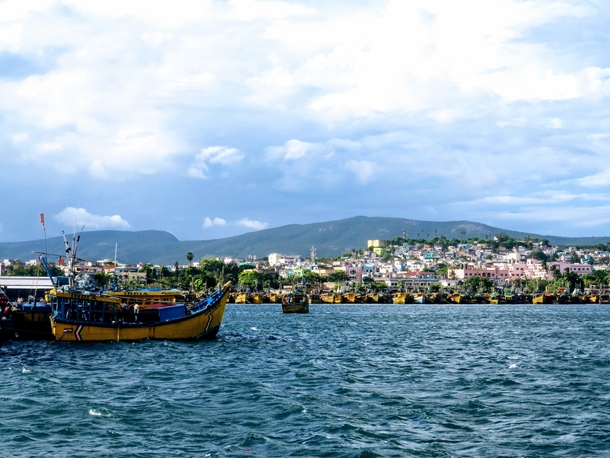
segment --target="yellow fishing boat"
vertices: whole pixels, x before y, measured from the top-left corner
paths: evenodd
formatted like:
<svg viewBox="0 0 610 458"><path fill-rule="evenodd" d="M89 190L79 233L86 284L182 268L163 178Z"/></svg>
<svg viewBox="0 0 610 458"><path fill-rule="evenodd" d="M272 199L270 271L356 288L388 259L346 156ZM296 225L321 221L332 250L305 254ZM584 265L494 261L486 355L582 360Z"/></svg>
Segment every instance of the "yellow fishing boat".
<svg viewBox="0 0 610 458"><path fill-rule="evenodd" d="M406 300L407 294L406 292L396 292L394 295L392 300L394 304L406 304Z"/></svg>
<svg viewBox="0 0 610 458"><path fill-rule="evenodd" d="M251 304L263 304L264 302L264 294L262 293L251 293L249 299Z"/></svg>
<svg viewBox="0 0 610 458"><path fill-rule="evenodd" d="M362 296L353 292L348 292L343 295L343 298L344 302L349 303L362 303Z"/></svg>
<svg viewBox="0 0 610 458"><path fill-rule="evenodd" d="M368 293L366 297L366 302L369 303L379 303L380 299L380 294L378 293Z"/></svg>
<svg viewBox="0 0 610 458"><path fill-rule="evenodd" d="M323 293L321 294L320 295L320 300L324 303L334 303L334 294L332 293Z"/></svg>
<svg viewBox="0 0 610 458"><path fill-rule="evenodd" d="M229 293L230 281L221 288L202 301L192 304L182 303L146 310L132 309L123 306L124 298L115 297L77 290L58 290L52 296L54 313L50 317L52 332L55 340L68 341L134 341L148 339L177 340L214 338L218 332L222 321Z"/></svg>
<svg viewBox="0 0 610 458"><path fill-rule="evenodd" d="M544 293L540 293L535 295L532 299L532 303L535 304L552 304L555 299L555 297L553 293L546 292Z"/></svg>
<svg viewBox="0 0 610 458"><path fill-rule="evenodd" d="M235 303L238 304L244 304L248 303L248 294L244 292L239 292L241 293L237 293L235 297Z"/></svg>
<svg viewBox="0 0 610 458"><path fill-rule="evenodd" d="M266 300L269 303L276 303L281 301L281 297L276 293L274 292L267 293Z"/></svg>

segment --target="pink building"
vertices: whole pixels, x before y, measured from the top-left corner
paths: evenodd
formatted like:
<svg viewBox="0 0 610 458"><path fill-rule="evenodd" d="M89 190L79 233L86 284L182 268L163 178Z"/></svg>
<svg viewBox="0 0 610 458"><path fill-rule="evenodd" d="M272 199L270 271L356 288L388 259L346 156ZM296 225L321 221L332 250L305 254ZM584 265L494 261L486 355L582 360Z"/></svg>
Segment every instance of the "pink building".
<svg viewBox="0 0 610 458"><path fill-rule="evenodd" d="M472 276L480 276L503 281L515 279L544 279L549 280L553 279L552 266L555 266L563 274L567 269L580 275L584 275L592 272L592 267L588 264L575 264L559 262L548 263L546 271L540 261L533 259L529 259L524 263L518 263L502 264L478 266L470 264L461 264L458 269L454 269L455 279L466 279Z"/></svg>
<svg viewBox="0 0 610 458"><path fill-rule="evenodd" d="M458 269L453 270L456 279L466 279L473 276L478 276L501 280L505 280L510 279L510 276L507 265L491 265L479 266L468 264L460 264Z"/></svg>
<svg viewBox="0 0 610 458"><path fill-rule="evenodd" d="M575 264L563 262L551 262L547 264L549 272L553 266L557 268L562 275L567 269L571 272L577 273L579 275L583 275L588 274L592 272L592 266L588 264Z"/></svg>

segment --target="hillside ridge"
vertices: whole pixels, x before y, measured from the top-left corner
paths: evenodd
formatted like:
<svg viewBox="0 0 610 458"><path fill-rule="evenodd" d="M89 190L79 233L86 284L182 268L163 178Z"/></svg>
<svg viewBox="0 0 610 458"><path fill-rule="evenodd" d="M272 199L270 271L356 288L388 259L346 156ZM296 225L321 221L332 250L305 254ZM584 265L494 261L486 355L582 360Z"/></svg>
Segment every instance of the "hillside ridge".
<svg viewBox="0 0 610 458"><path fill-rule="evenodd" d="M292 224L219 239L180 241L170 232L155 230L131 231L103 230L82 232L77 256L91 261L114 258L116 248L118 261L128 263L185 264L187 252L192 252L196 260L212 257L224 257L245 258L250 255L263 257L275 252L290 255L309 257L311 247L315 245L317 257L335 257L352 250L366 248L367 240L374 239L390 240L396 237L402 237L404 230L409 238L432 238L442 236L452 239L492 236L503 233L516 238L530 237L549 240L552 244L559 245L593 246L597 244L610 242L610 237L561 237L508 230L470 221L422 221L404 218L357 216L340 220L303 224ZM45 239L31 241L0 243L0 259L20 259L24 261L36 258L38 252L45 251ZM46 239L47 252L53 255L60 255L65 252L63 236L57 236ZM68 242L72 242L72 234L65 234Z"/></svg>

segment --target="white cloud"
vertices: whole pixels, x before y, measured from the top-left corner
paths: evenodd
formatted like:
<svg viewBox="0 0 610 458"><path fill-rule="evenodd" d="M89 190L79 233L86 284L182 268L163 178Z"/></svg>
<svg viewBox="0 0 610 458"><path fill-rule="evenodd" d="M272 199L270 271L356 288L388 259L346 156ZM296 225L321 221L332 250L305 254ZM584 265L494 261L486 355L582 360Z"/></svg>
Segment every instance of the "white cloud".
<svg viewBox="0 0 610 458"><path fill-rule="evenodd" d="M266 149L266 154L269 159L275 159L280 158L285 161L294 160L305 158L311 160L312 156L323 154L332 154L332 150L325 145L317 143L312 143L300 141L300 140L293 139L286 142L283 146L275 147L270 147Z"/></svg>
<svg viewBox="0 0 610 458"><path fill-rule="evenodd" d="M605 194L572 193L561 191L548 191L531 193L526 196L512 196L508 195L500 196L491 196L473 200L467 203L475 206L482 205L489 205L500 206L498 205L524 207L529 206L563 204L577 201L584 202L595 202L593 201L605 202L610 199L610 195Z"/></svg>
<svg viewBox="0 0 610 458"><path fill-rule="evenodd" d="M230 19L234 19L244 21L250 21L259 18L264 18L283 19L287 17L307 15L313 14L315 11L304 6L291 4L287 2L279 1L232 0L230 1L231 11L223 18Z"/></svg>
<svg viewBox="0 0 610 458"><path fill-rule="evenodd" d="M195 158L188 170L187 173L190 177L197 178L208 178L207 173L209 169L209 164L219 164L227 166L236 164L242 161L245 155L236 149L223 146L214 146L203 149Z"/></svg>
<svg viewBox="0 0 610 458"><path fill-rule="evenodd" d="M211 217L206 217L202 226L202 227L206 229L209 228L216 226L226 226L227 222L223 219L218 217L216 217L213 219L209 218Z"/></svg>
<svg viewBox="0 0 610 458"><path fill-rule="evenodd" d="M244 218L236 222L237 226L245 227L249 229L258 230L262 230L267 228L269 223L265 222L261 222L257 220L251 220L247 218Z"/></svg>
<svg viewBox="0 0 610 458"><path fill-rule="evenodd" d="M365 184L373 180L382 170L376 163L370 161L364 160L360 161L352 160L345 163L345 168L353 172L361 183Z"/></svg>
<svg viewBox="0 0 610 458"><path fill-rule="evenodd" d="M57 221L62 224L70 226L76 224L76 226L84 226L88 229L117 229L124 230L131 229L131 225L119 215L106 216L91 214L83 208L68 207L53 217Z"/></svg>
<svg viewBox="0 0 610 458"><path fill-rule="evenodd" d="M608 93L610 87L605 74L610 69L594 67L578 69L562 68L560 58L543 46L523 39L532 28L567 17L582 17L595 14L595 8L556 2L527 2L500 0L492 3L479 0L456 2L449 0L417 0L408 2L393 0L386 3L383 12L373 9L365 15L347 12L338 17L323 18L317 17L309 22L276 24L268 28L267 35L308 58L290 71L287 60L274 62L274 71L266 76L274 82L279 81L271 75L281 75L281 90L285 93L309 86L320 88L322 94L310 100L308 106L319 117L336 120L430 110L432 117L443 124L469 113L463 109L465 97L478 99L490 92L507 101L528 100L560 100ZM259 88L273 98L273 91L270 84Z"/></svg>
<svg viewBox="0 0 610 458"><path fill-rule="evenodd" d="M601 140L605 139L610 138L610 134L590 134L592 135L588 135L587 138L593 140Z"/></svg>
<svg viewBox="0 0 610 458"><path fill-rule="evenodd" d="M587 187L603 187L610 186L610 169L605 169L593 174L584 177L577 180L577 182L580 186Z"/></svg>
<svg viewBox="0 0 610 458"><path fill-rule="evenodd" d="M79 11L90 15L106 17L111 19L130 18L146 21L154 25L164 27L175 27L203 20L210 17L213 2L209 0L198 0L194 2L190 0L174 0L170 3L162 2L149 2L141 0L109 0L102 2L92 2L85 0L63 0L64 5L72 5Z"/></svg>
<svg viewBox="0 0 610 458"><path fill-rule="evenodd" d="M248 229L259 230L264 229L268 227L268 223L255 220L251 220L247 218L243 218L237 221L232 222L228 222L224 219L217 217L213 218L209 217L206 217L202 226L205 229L209 229L217 227L225 227L229 225L236 227L243 227Z"/></svg>
<svg viewBox="0 0 610 458"><path fill-rule="evenodd" d="M532 207L522 210L503 212L498 213L497 217L506 220L536 220L548 222L562 222L578 227L594 227L610 223L610 206L580 207L572 207L566 206L560 207L554 206L550 207L546 206Z"/></svg>
<svg viewBox="0 0 610 458"><path fill-rule="evenodd" d="M20 132L22 133L18 133L11 135L11 137L12 141L17 144L18 143L22 143L26 141L29 137L28 133L24 132Z"/></svg>

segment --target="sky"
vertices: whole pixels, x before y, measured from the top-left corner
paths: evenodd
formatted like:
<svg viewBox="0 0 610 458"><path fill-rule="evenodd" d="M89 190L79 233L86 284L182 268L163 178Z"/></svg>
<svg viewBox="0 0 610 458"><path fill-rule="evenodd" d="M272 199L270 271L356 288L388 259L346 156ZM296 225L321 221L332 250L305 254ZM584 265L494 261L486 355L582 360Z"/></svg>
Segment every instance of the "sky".
<svg viewBox="0 0 610 458"><path fill-rule="evenodd" d="M171 2L50 0L0 0L0 243L43 238L39 215L44 212L46 234L51 237L77 229L165 230L182 240L211 240L284 225L330 221L362 215L434 221L466 220L534 234L574 236L610 236L610 4L605 0L371 0L343 1L175 0Z"/></svg>

